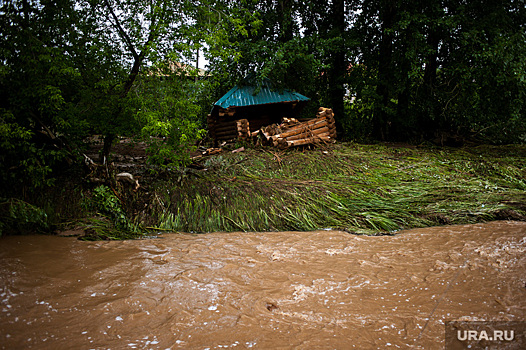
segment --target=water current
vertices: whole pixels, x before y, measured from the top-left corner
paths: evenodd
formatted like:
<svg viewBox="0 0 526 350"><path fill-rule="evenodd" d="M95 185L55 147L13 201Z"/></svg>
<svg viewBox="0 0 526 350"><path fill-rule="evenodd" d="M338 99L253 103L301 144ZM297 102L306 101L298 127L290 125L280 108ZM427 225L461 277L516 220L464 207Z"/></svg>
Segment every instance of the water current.
<svg viewBox="0 0 526 350"><path fill-rule="evenodd" d="M404 231L394 236L366 237L335 231L254 233L164 234L155 239L132 241L83 242L71 237L43 236L12 236L0 238L0 348L5 349L216 349L225 348L248 349L439 349L444 348L444 323L449 320L526 320L526 222L493 222L483 224L426 228Z"/></svg>

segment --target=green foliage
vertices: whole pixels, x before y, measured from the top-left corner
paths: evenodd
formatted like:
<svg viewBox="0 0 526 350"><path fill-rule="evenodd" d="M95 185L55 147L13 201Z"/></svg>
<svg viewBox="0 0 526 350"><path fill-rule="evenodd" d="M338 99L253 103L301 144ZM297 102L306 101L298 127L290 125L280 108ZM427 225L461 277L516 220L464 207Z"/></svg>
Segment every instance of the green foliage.
<svg viewBox="0 0 526 350"><path fill-rule="evenodd" d="M217 0L191 1L153 0L148 3L138 0L80 0L38 1L8 0L0 4L0 169L1 193L41 188L53 183L53 175L78 160L85 137L97 134L105 135L107 153L116 135L141 136L150 143L150 162L159 168L172 168L186 164L195 145L204 135L205 118L213 102L250 73L259 79L270 78L278 88L291 88L313 99L304 114L311 117L319 105L334 108L341 139L366 140L370 137L417 141L432 139L443 132L495 143L526 142L526 12L519 2L510 0L473 2L455 1L445 3L437 0L405 2L381 1L291 1ZM190 67L199 49L209 61L209 77L195 81L195 72L172 68Z"/></svg>
<svg viewBox="0 0 526 350"><path fill-rule="evenodd" d="M71 57L66 46L57 44L61 40L72 40L68 33L71 23L75 18L71 3L67 1L56 7L50 3L37 4L18 1L6 1L0 9L0 24L2 31L0 57L2 68L0 72L0 116L2 137L0 171L2 182L10 192L14 188L32 189L52 184L49 175L68 158L72 156L64 146L64 133L74 125L76 116L70 112L69 107L74 103L75 85L79 80L79 74L72 66ZM71 19L64 18L70 14Z"/></svg>
<svg viewBox="0 0 526 350"><path fill-rule="evenodd" d="M377 95L373 107L373 120L375 137L401 140L431 138L442 132L480 138L488 142L520 142L524 139L526 111L523 97L526 92L523 80L526 54L524 22L526 18L526 12L515 1L504 1L495 2L485 1L481 3L449 2L446 8L441 1L419 1L407 3L393 3L373 2L365 6L352 30L357 32L363 41L360 45L363 49L362 63L378 74L371 75L366 85L376 86Z"/></svg>
<svg viewBox="0 0 526 350"><path fill-rule="evenodd" d="M111 240L134 239L142 237L144 233L140 226L130 220L122 206L121 200L117 196L112 189L104 185L95 188L89 196L84 197L83 202L84 209L97 215L87 219L84 224L84 230L87 234L80 239L84 240Z"/></svg>
<svg viewBox="0 0 526 350"><path fill-rule="evenodd" d="M195 82L192 78L187 76L187 72L176 71L162 78L156 77L142 78L136 90L140 106L136 117L142 126L141 137L149 143L148 153L150 163L163 169L179 167L188 163L190 159L189 154L196 149L196 142L202 139L207 132L200 128L201 124L200 117L202 110L199 105L199 96L206 83L201 81Z"/></svg>
<svg viewBox="0 0 526 350"><path fill-rule="evenodd" d="M454 57L460 53L456 53L450 60L465 60L467 56L473 62L470 66L452 65L438 76L442 79L449 79L455 84L452 88L455 92L442 92L441 98L445 101L447 121L457 129L467 129L481 137L486 141L503 143L524 142L526 135L526 106L524 102L526 95L526 65L524 64L526 56L526 33L521 32L489 38L483 33L476 33L470 32L463 41L469 42L468 46L479 46L479 50L475 52L465 52L463 57Z"/></svg>
<svg viewBox="0 0 526 350"><path fill-rule="evenodd" d="M58 150L50 150L34 142L35 133L15 122L15 118L11 112L0 110L0 181L3 185L0 193L7 194L13 194L13 186L26 189L35 189L52 184L54 182L48 176L52 170L51 166L61 159L62 153Z"/></svg>
<svg viewBox="0 0 526 350"><path fill-rule="evenodd" d="M121 231L137 231L137 226L130 222L121 206L120 200L113 192L110 188L102 184L93 190L92 197L86 200L85 205L86 209L102 215L110 219L115 229Z"/></svg>
<svg viewBox="0 0 526 350"><path fill-rule="evenodd" d="M47 213L40 208L21 200L13 198L8 199L0 198L0 235L13 233L18 234L23 233L48 233L51 227Z"/></svg>
<svg viewBox="0 0 526 350"><path fill-rule="evenodd" d="M281 2L277 3L266 1L238 1L223 12L228 16L214 25L214 34L207 37L209 48L206 53L210 64L212 82L217 89L213 93L216 100L233 86L249 75L255 74L258 81L270 77L277 88L286 87L314 97L316 89L315 80L320 74L320 61L313 49L311 40L299 37L299 27L295 24L288 23L289 16L293 16L297 3L291 2L289 8ZM286 6L281 14L277 11L276 6Z"/></svg>
<svg viewBox="0 0 526 350"><path fill-rule="evenodd" d="M191 3L166 0L155 1L146 7L143 2L132 0L123 1L67 0L58 2L10 0L0 4L0 24L2 31L0 42L0 90L1 146L0 178L6 189L19 188L32 189L51 184L53 172L67 163L71 164L83 147L83 139L94 134L107 135L105 152L109 151L113 139L118 135L132 136L144 132L152 134L158 122L166 122L166 110L155 110L156 106L143 102L149 98L130 93L145 64L170 58L177 61L190 54L193 47L180 33L190 36L191 32L182 28L187 27L186 10L194 7ZM185 103L184 112L192 111L184 121L170 123L170 147L174 149L203 134L197 130L200 111L193 104L203 104L201 100L178 94L177 103ZM174 98L165 104L173 104ZM181 118L177 114L170 118Z"/></svg>
<svg viewBox="0 0 526 350"><path fill-rule="evenodd" d="M525 135L525 74L526 50L524 25L526 13L515 1L504 0L496 2L477 3L428 1L405 2L365 1L335 1L331 3L287 1L235 1L229 6L221 2L216 4L226 18L218 22L212 22L217 34L203 37L210 43L209 58L217 91L213 94L215 99L248 74L255 73L260 78L270 77L280 86L294 89L313 98L312 104L328 106L336 110L336 119L342 138L362 140L372 136L376 138L419 141L434 138L442 133L478 138L487 142L523 142ZM352 98L345 108L339 104ZM212 17L218 21L221 15ZM344 99L344 87L348 93Z"/></svg>

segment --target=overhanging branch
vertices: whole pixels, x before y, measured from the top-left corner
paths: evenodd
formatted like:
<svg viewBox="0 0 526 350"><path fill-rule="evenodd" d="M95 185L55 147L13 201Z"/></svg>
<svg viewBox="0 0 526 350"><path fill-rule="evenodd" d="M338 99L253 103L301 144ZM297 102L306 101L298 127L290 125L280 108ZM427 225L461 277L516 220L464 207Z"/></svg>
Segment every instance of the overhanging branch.
<svg viewBox="0 0 526 350"><path fill-rule="evenodd" d="M104 0L104 2L114 21L118 31L126 43L134 58L136 61L139 57L139 56L136 51L132 41L120 23L120 22L109 2L108 0Z"/></svg>

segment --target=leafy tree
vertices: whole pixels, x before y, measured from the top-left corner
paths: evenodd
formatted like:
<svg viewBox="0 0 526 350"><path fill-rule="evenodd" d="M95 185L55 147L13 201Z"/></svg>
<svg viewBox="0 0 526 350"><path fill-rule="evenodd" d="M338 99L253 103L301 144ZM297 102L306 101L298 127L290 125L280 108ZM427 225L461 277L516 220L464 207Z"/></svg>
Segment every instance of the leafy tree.
<svg viewBox="0 0 526 350"><path fill-rule="evenodd" d="M92 0L10 0L2 3L0 10L0 22L2 29L0 52L1 61L0 78L1 158L0 175L7 188L14 188L7 184L22 184L26 189L50 184L51 171L61 164L66 165L74 160L83 139L88 135L101 134L106 137L103 154L106 158L116 135L134 135L146 130L153 130L140 123L150 123L148 118L137 118L137 112L148 98L131 94L143 69L155 62L180 61L193 54L194 46L187 40L191 35L198 36L190 15L200 5L196 3L161 0L145 3L141 1ZM177 118L176 113L169 118ZM197 126L191 123L190 129Z"/></svg>
<svg viewBox="0 0 526 350"><path fill-rule="evenodd" d="M159 0L146 3L142 1L132 0L121 1L113 0L87 0L80 5L87 9L87 14L100 30L93 34L92 41L111 45L101 51L115 66L108 78L100 81L101 92L106 96L104 100L105 112L92 116L98 120L91 121L90 125L97 125L97 129L105 135L103 153L106 158L110 152L111 144L117 135L135 131L133 115L134 106L129 94L140 73L142 67L150 60L154 60L165 57L169 52L173 52L173 44L182 39L178 37L178 31L184 21L185 7L190 5L186 2Z"/></svg>
<svg viewBox="0 0 526 350"><path fill-rule="evenodd" d="M203 134L199 130L207 110L215 100L250 73L255 73L258 79L271 78L277 86L297 90L312 98L311 109L324 105L335 109L339 128L347 138L372 136L383 140L414 140L429 139L444 133L477 136L493 142L516 142L525 140L526 48L526 9L516 0L469 2L454 0L371 0L294 1L214 0L191 1L157 0L5 0L0 6L0 138L0 180L11 188L34 188L49 184L52 172L73 162L85 136L104 134L103 160L107 158L113 141L119 135L153 136L157 164L174 164L184 160L183 152ZM199 49L208 57L211 76L206 82L184 78L189 75L173 71L159 73L170 62L188 63L194 60Z"/></svg>
<svg viewBox="0 0 526 350"><path fill-rule="evenodd" d="M401 140L431 138L442 132L466 135L470 133L485 134L491 130L500 130L507 125L504 139L493 132L492 140L518 141L523 133L524 109L522 102L517 101L524 93L524 86L520 77L524 75L524 67L520 62L524 62L524 8L512 1L468 3L457 1L437 1L413 2L381 0L361 4L362 11L354 29L363 39L361 46L361 61L371 73L363 86L366 93L371 85L376 87L375 94L366 94L372 101L373 136L380 139Z"/></svg>
<svg viewBox="0 0 526 350"><path fill-rule="evenodd" d="M162 63L150 70L153 72L164 72L161 79L157 74L143 75L138 79L138 83L133 91L137 96L139 106L136 117L142 127L141 136L149 142L148 154L151 163L164 169L169 167L173 168L188 163L190 152L195 150L195 143L204 137L206 130L201 128L200 115L207 113L202 109L200 99L202 92L206 89L207 81L200 80L196 82L192 76L192 70L185 66L174 69Z"/></svg>
<svg viewBox="0 0 526 350"><path fill-rule="evenodd" d="M526 9L514 1L503 1L494 2L462 3L448 4L449 36L445 38L439 52L442 66L438 73L437 82L443 86L439 91L439 101L442 106L441 122L449 127L464 133L468 132L490 136L490 140L504 142L516 142L522 137L524 142L526 114L524 101L526 65L526 32L524 24L526 20Z"/></svg>
<svg viewBox="0 0 526 350"><path fill-rule="evenodd" d="M21 190L50 184L48 176L53 169L72 157L71 150L64 137L64 133L75 128L73 114L69 113L71 107L77 100L77 87L80 81L80 76L72 61L73 53L69 44L76 41L77 36L69 30L77 18L73 2L65 0L55 2L49 1L38 3L26 1L5 1L0 8L0 25L3 29L0 44L1 67L0 72L0 148L0 181L6 185L5 190L17 189Z"/></svg>

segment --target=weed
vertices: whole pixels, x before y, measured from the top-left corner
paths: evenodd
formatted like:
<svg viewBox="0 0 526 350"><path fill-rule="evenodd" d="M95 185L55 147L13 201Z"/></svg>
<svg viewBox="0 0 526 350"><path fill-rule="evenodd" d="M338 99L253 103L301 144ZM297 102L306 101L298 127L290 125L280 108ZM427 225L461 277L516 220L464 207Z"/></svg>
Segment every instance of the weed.
<svg viewBox="0 0 526 350"><path fill-rule="evenodd" d="M95 188L92 193L91 197L85 197L84 204L86 210L93 212L97 215L87 219L85 226L86 236L81 238L85 240L94 240L105 239L110 240L136 238L142 235L138 225L129 220L121 206L120 200L110 188L104 185Z"/></svg>
<svg viewBox="0 0 526 350"><path fill-rule="evenodd" d="M50 231L51 226L48 215L43 209L19 199L12 198L8 199L0 199L0 235L11 233L30 233L39 232L41 233Z"/></svg>

